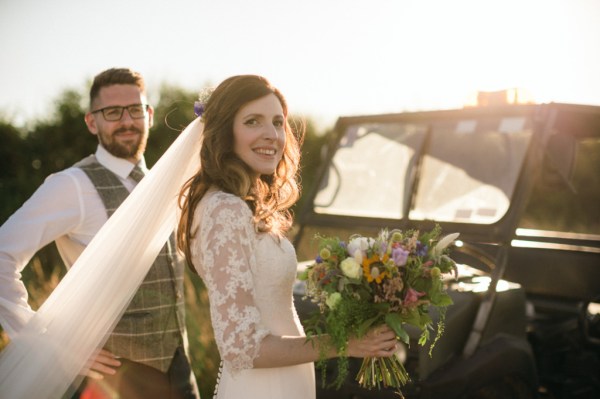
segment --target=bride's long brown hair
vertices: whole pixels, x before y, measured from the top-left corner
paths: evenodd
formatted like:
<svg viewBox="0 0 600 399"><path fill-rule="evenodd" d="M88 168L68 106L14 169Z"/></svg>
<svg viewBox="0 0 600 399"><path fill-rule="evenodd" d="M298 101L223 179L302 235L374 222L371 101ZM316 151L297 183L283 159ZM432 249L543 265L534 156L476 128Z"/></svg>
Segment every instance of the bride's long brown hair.
<svg viewBox="0 0 600 399"><path fill-rule="evenodd" d="M212 93L206 103L202 118L204 122L204 129L200 155L201 166L198 172L185 183L179 195L179 205L182 211L177 232L178 248L185 254L188 264L192 266L190 243L196 233L192 228L195 209L210 187L215 186L221 190L235 195L246 201L253 213L255 226L260 232L271 232L282 235L292 226L292 217L288 209L299 199L300 188L297 179L300 157L300 147L304 134L303 125L293 131L289 123L287 102L281 92L263 77L254 75L241 75L231 77L222 82ZM286 141L282 157L274 173L254 178L251 170L234 152L233 120L238 110L245 104L273 93L279 100L284 112Z"/></svg>

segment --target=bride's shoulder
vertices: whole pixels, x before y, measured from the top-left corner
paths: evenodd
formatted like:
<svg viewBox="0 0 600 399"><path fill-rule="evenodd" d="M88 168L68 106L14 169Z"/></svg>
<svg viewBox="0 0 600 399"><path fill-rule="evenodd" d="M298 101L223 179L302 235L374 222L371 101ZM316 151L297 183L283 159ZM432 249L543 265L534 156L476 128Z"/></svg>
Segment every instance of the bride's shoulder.
<svg viewBox="0 0 600 399"><path fill-rule="evenodd" d="M239 197L233 194L211 188L205 195L200 204L203 209L205 214L215 215L224 213L235 214L240 216L251 217L251 211L247 204Z"/></svg>

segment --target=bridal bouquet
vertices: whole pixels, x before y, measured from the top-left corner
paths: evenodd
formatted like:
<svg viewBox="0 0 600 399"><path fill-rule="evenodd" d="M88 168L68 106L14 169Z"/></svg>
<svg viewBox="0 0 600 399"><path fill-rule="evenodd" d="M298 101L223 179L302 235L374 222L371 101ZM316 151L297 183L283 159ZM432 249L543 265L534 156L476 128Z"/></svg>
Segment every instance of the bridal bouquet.
<svg viewBox="0 0 600 399"><path fill-rule="evenodd" d="M458 236L458 232L441 238L441 228L437 225L432 231L421 234L417 231L382 230L377 237L351 236L347 242L337 238L318 236L319 253L314 262L300 275L300 279L306 281L306 295L320 307L305 323L309 339L313 334L328 333L338 353L345 354L348 339L351 335L362 336L372 327L387 324L405 344L409 345L409 336L404 327L409 324L418 327L421 332L418 343L423 346L430 340L434 325L429 313L431 307L437 307L440 315L429 351L430 357L434 345L443 333L445 310L452 302L443 285L442 274L455 271L455 263L448 255L450 245ZM389 358L365 358L356 379L362 387L369 388L393 387L399 389L411 379L397 355ZM338 358L339 371L334 384L339 388L347 375L349 366L347 357L342 356ZM317 362L325 373L325 359Z"/></svg>

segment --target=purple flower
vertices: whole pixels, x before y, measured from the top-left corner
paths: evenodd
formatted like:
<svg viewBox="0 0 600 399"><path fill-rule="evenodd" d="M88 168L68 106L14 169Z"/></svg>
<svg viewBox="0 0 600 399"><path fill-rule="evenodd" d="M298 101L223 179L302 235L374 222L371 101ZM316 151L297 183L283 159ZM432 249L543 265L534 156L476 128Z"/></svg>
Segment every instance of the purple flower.
<svg viewBox="0 0 600 399"><path fill-rule="evenodd" d="M194 104L194 112L196 116L201 117L205 110L205 104L201 102L197 101Z"/></svg>
<svg viewBox="0 0 600 399"><path fill-rule="evenodd" d="M410 252L401 247L396 247L392 249L392 258L394 262L397 266L402 266L406 264L408 257L409 253Z"/></svg>
<svg viewBox="0 0 600 399"><path fill-rule="evenodd" d="M428 250L428 246L424 244L417 240L416 251L417 256L419 256L423 257L427 255Z"/></svg>
<svg viewBox="0 0 600 399"><path fill-rule="evenodd" d="M319 255L317 255L315 259L315 262L318 263L323 263L323 260L321 256Z"/></svg>

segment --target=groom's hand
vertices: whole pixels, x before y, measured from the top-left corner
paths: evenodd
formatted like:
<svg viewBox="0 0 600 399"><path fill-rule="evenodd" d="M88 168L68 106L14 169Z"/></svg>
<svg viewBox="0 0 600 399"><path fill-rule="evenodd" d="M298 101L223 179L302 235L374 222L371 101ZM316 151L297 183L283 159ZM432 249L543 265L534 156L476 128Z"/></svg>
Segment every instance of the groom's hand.
<svg viewBox="0 0 600 399"><path fill-rule="evenodd" d="M88 370L86 376L93 379L100 380L104 378L104 374L113 375L116 373L116 369L121 365L121 362L116 358L114 354L106 350L102 349L97 352L95 357L91 358L88 362L86 369Z"/></svg>

